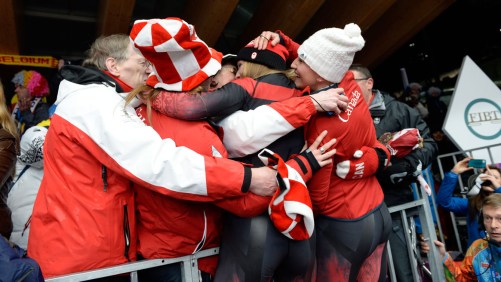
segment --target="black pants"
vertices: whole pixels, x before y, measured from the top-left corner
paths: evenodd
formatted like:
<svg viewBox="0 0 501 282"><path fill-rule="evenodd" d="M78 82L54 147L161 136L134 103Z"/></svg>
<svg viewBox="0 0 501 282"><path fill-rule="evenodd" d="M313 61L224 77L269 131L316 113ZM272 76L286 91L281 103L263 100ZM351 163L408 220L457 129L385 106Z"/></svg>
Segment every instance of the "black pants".
<svg viewBox="0 0 501 282"><path fill-rule="evenodd" d="M297 241L289 239L275 229L268 215L264 214L253 218L241 218L228 213L225 218L222 242L220 250L219 262L214 281L224 282L229 281L251 282L268 281L312 281L315 262L315 244L314 235L308 240Z"/></svg>
<svg viewBox="0 0 501 282"><path fill-rule="evenodd" d="M325 216L320 216L316 218L317 245L317 281L385 281L386 277L387 261L387 251L386 247L388 238L391 230L391 216L384 202L382 205L360 219L354 220L341 220L332 218Z"/></svg>
<svg viewBox="0 0 501 282"><path fill-rule="evenodd" d="M405 232L403 224L401 218L394 216L392 222L392 231L389 239L395 272L395 274L397 281L413 281L412 267L408 252L406 239L405 238Z"/></svg>

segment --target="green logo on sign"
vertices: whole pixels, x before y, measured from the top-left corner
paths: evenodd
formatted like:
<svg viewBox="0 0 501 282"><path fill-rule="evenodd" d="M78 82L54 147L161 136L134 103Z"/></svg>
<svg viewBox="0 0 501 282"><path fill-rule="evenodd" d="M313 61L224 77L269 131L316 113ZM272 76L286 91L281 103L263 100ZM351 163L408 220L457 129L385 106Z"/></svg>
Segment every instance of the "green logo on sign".
<svg viewBox="0 0 501 282"><path fill-rule="evenodd" d="M464 115L464 119L468 129L470 130L470 132L479 138L487 140L491 140L496 138L501 135L501 108L497 104L490 100L485 98L482 98L471 101L466 108Z"/></svg>

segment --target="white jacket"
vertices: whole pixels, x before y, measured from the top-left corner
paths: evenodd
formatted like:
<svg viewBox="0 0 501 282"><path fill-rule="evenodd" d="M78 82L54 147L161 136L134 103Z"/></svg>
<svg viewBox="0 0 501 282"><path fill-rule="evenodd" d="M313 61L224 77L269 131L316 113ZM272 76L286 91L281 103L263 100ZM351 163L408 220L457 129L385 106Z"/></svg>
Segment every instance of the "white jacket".
<svg viewBox="0 0 501 282"><path fill-rule="evenodd" d="M23 249L27 248L29 229L29 221L32 212L33 206L43 175L43 146L47 129L40 126L35 126L26 130L21 139L21 151L16 164L16 175L14 179L16 181L9 193L7 203L12 213L13 231L9 240L15 243Z"/></svg>

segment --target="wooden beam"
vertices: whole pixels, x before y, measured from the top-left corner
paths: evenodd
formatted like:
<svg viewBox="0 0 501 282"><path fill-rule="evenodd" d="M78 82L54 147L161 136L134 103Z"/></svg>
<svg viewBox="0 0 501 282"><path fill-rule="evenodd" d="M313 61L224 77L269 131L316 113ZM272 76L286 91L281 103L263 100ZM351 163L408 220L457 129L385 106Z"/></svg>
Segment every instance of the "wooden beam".
<svg viewBox="0 0 501 282"><path fill-rule="evenodd" d="M136 0L101 0L98 15L98 20L97 35L109 35L113 34L120 33L128 34L130 28L132 15Z"/></svg>
<svg viewBox="0 0 501 282"><path fill-rule="evenodd" d="M261 1L261 3L241 37L242 43L245 44L247 43L258 35L264 30L269 30L273 31L279 29L292 38L296 37L298 34L323 4L325 0L276 0L274 1Z"/></svg>
<svg viewBox="0 0 501 282"><path fill-rule="evenodd" d="M183 19L194 26L198 36L210 46L214 46L222 33L239 1L237 0L215 0L209 1L189 0L181 17Z"/></svg>
<svg viewBox="0 0 501 282"><path fill-rule="evenodd" d="M373 68L384 60L413 37L428 24L449 7L455 0L422 0L418 1L408 0L399 0L376 22L363 34L367 44L361 52L355 56L355 61Z"/></svg>
<svg viewBox="0 0 501 282"><path fill-rule="evenodd" d="M15 0L2 0L0 3L0 18L2 23L0 30L0 54L19 54L20 49L19 46L19 36L23 33L20 33L19 22L19 1Z"/></svg>
<svg viewBox="0 0 501 282"><path fill-rule="evenodd" d="M302 42L319 29L334 27L342 28L349 23L355 23L359 25L363 31L369 29L397 0L364 0L350 1L328 0L323 5L316 13L301 32L297 38L298 42Z"/></svg>

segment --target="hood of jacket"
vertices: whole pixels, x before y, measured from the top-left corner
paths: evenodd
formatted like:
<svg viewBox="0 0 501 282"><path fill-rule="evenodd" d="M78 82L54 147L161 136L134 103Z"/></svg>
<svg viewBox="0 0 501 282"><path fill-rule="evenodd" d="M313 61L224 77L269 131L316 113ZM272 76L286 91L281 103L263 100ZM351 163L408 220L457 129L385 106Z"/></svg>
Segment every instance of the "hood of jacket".
<svg viewBox="0 0 501 282"><path fill-rule="evenodd" d="M33 126L27 130L23 135L20 143L21 151L18 157L18 161L25 165L29 165L38 168L43 168L43 146L46 134L47 134L47 128L40 126Z"/></svg>
<svg viewBox="0 0 501 282"><path fill-rule="evenodd" d="M64 100L75 92L87 88L94 86L99 87L103 86L112 87L118 92L122 92L121 87L110 77L98 69L94 67L87 67L68 65L61 68L60 73L61 77L64 78L60 85L57 97L55 104L58 105Z"/></svg>

